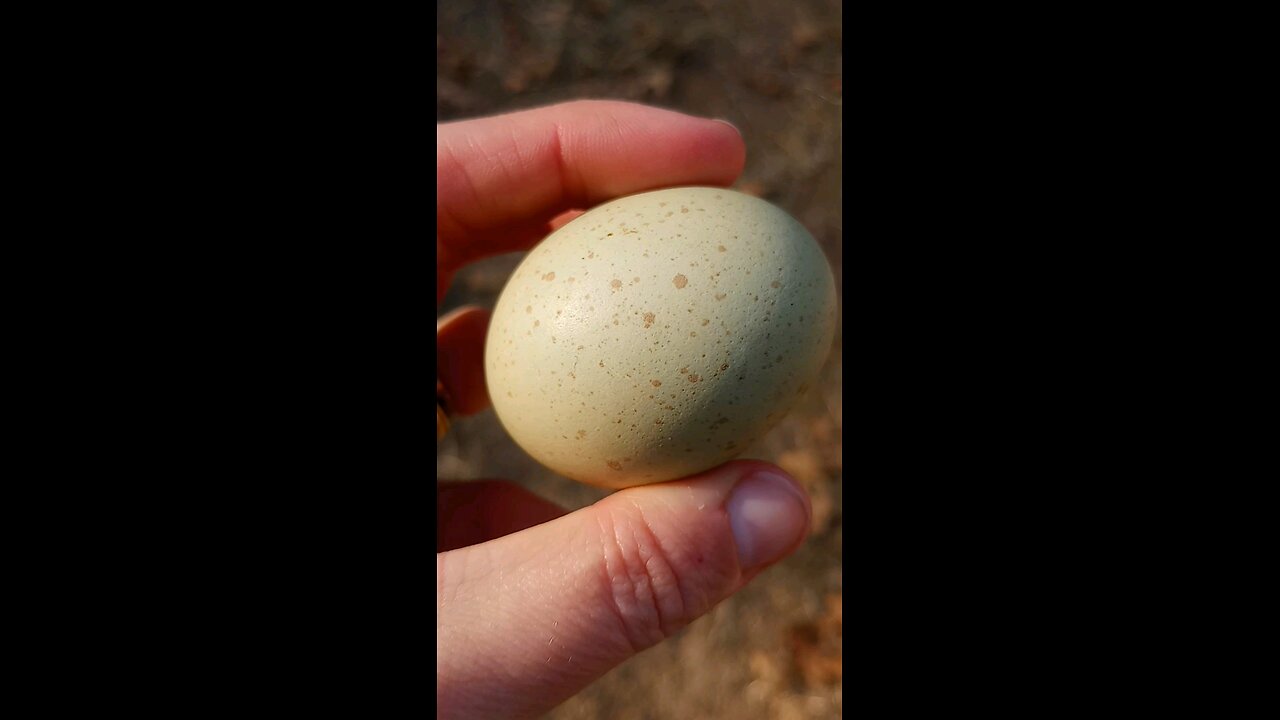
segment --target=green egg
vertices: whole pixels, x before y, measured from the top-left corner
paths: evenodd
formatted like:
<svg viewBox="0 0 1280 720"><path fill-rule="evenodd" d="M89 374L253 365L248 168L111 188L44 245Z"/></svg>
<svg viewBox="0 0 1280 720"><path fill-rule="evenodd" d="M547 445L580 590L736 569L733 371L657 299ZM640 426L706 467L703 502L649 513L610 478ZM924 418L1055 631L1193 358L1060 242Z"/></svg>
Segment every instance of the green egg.
<svg viewBox="0 0 1280 720"><path fill-rule="evenodd" d="M732 459L776 424L814 382L829 353L837 318L837 298L830 266L815 239L791 215L761 199L725 189L684 186L629 196L597 206L553 233L529 253L506 284L494 311L486 343L485 369L490 397L499 420L515 442L537 461L565 477L593 485L617 488L687 477Z"/></svg>

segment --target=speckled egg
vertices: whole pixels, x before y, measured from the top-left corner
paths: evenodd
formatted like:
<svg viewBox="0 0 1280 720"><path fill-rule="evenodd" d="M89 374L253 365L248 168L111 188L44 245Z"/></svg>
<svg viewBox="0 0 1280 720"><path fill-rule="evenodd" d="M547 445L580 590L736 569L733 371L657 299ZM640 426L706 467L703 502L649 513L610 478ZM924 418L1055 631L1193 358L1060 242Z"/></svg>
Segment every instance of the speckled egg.
<svg viewBox="0 0 1280 720"><path fill-rule="evenodd" d="M831 269L815 239L788 213L758 198L723 189L685 186L628 196L597 206L553 233L528 254L505 286L494 312L487 337L485 365L489 393L499 420L517 443L536 460L559 474L589 484L614 488L664 481L701 472L733 458L772 427L813 383L828 354L836 320L837 301Z"/></svg>

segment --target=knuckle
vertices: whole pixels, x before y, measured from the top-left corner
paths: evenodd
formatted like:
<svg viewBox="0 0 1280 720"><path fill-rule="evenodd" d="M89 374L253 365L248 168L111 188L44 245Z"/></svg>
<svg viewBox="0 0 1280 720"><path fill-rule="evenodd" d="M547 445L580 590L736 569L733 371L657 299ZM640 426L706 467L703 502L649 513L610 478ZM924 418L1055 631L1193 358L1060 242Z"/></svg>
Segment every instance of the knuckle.
<svg viewBox="0 0 1280 720"><path fill-rule="evenodd" d="M648 648L673 634L693 619L690 610L702 604L698 601L699 595L681 575L681 564L668 547L664 545L638 507L624 506L605 513L603 522L605 599L617 617L621 631L635 652Z"/></svg>

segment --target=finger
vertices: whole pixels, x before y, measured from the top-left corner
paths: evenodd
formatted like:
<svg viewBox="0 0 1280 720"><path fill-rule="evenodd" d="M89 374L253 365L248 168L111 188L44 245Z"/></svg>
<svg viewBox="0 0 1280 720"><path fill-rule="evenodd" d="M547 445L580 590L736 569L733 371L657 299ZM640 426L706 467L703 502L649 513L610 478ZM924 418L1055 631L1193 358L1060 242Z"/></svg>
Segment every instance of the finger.
<svg viewBox="0 0 1280 720"><path fill-rule="evenodd" d="M484 357L484 342L491 314L488 310L475 307L464 307L456 310L438 320L436 342L437 376L445 391L448 403L447 412L451 415L470 415L484 410L490 404L483 373Z"/></svg>
<svg viewBox="0 0 1280 720"><path fill-rule="evenodd" d="M581 210L570 210L557 215L546 222L536 221L509 226L503 230L507 234L502 240L523 248L534 244L585 212ZM437 261L437 303L441 302L458 267L456 262L448 258L443 262ZM437 240L437 259L442 255L442 243Z"/></svg>
<svg viewBox="0 0 1280 720"><path fill-rule="evenodd" d="M520 531L567 514L565 509L515 484L505 481L470 481L454 483L440 483L437 487L437 552L443 552L484 542Z"/></svg>
<svg viewBox="0 0 1280 720"><path fill-rule="evenodd" d="M735 461L688 480L625 489L587 508L491 542L437 555L437 699L440 717L532 717L555 706L621 662L677 631L737 590L766 567L794 550L807 532L811 511L808 499L795 481L770 464L754 461Z"/></svg>
<svg viewBox="0 0 1280 720"><path fill-rule="evenodd" d="M516 222L499 230L487 231L482 235L475 236L473 246L453 239L447 245L440 236L438 223L437 248L437 306L442 301L454 274L466 263L506 251L493 248L508 247L523 249L531 247L551 233L555 228L551 227L552 217L524 222ZM495 232L501 235L496 241L490 238Z"/></svg>
<svg viewBox="0 0 1280 720"><path fill-rule="evenodd" d="M498 116L437 125L437 214L438 262L446 263L446 273L469 261L491 254L523 250L538 240L552 217L571 208L588 208L612 197L660 187L685 184L730 185L742 171L746 153L742 137L731 124L630 103L597 101L580 101Z"/></svg>

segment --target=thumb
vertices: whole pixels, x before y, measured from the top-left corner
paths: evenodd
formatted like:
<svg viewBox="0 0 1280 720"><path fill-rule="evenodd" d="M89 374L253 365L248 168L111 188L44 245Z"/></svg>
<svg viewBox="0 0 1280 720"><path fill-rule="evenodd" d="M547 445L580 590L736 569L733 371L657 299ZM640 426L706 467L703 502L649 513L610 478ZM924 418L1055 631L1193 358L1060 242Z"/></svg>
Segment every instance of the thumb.
<svg viewBox="0 0 1280 720"><path fill-rule="evenodd" d="M626 659L666 638L742 587L761 570L793 551L806 534L811 516L810 502L797 483L772 464L737 460L691 479L625 489L577 512L486 543L437 555L437 711L441 718L533 717L550 709Z"/></svg>

